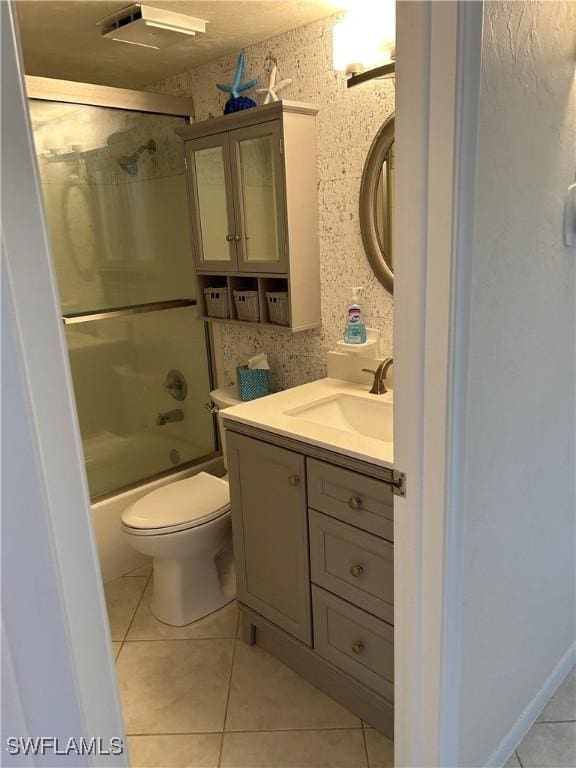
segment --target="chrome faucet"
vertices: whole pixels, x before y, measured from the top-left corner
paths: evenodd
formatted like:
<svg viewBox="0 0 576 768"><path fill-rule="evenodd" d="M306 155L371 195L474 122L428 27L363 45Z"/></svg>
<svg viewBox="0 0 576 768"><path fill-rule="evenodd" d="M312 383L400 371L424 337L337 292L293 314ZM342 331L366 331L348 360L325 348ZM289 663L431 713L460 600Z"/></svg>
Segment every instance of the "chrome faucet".
<svg viewBox="0 0 576 768"><path fill-rule="evenodd" d="M184 414L182 409L174 409L169 411L164 412L160 412L157 417L156 422L157 426L162 426L168 423L175 422L179 422L184 420Z"/></svg>
<svg viewBox="0 0 576 768"><path fill-rule="evenodd" d="M388 358L383 360L376 370L368 369L362 369L363 372L374 374L374 381L369 393L379 395L384 394L388 391L386 387L386 376L389 368L393 363L393 358Z"/></svg>

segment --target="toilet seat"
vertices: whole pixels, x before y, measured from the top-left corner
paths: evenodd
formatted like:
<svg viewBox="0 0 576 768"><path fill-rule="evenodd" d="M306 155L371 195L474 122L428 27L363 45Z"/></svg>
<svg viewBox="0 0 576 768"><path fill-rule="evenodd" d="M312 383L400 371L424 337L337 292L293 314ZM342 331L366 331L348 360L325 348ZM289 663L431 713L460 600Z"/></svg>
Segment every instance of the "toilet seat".
<svg viewBox="0 0 576 768"><path fill-rule="evenodd" d="M229 487L226 481L202 471L192 477L169 484L149 493L124 510L122 517L123 530L134 535L159 535L185 530L206 524L228 513L230 509L230 500Z"/></svg>

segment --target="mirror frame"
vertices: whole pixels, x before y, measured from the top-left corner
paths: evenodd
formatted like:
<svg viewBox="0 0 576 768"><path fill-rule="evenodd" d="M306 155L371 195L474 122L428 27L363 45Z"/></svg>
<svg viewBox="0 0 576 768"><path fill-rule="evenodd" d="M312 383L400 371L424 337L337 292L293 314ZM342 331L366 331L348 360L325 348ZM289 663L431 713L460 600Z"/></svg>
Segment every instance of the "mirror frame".
<svg viewBox="0 0 576 768"><path fill-rule="evenodd" d="M386 290L393 294L394 274L389 264L377 230L374 205L375 197L383 162L394 141L394 134L395 114L393 113L379 129L372 143L365 162L361 182L359 200L359 214L362 239L367 257L375 275Z"/></svg>

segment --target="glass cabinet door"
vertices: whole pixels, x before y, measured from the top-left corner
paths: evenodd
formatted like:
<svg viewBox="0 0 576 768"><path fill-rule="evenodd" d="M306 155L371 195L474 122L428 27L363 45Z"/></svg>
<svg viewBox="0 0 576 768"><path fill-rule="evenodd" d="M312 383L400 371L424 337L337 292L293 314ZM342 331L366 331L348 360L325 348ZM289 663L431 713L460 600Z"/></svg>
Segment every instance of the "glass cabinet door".
<svg viewBox="0 0 576 768"><path fill-rule="evenodd" d="M192 221L192 234L194 243L196 264L199 270L220 271L229 271L237 268L237 247L241 236L236 230L231 185L228 133L188 141L186 147L190 186Z"/></svg>
<svg viewBox="0 0 576 768"><path fill-rule="evenodd" d="M240 237L238 244L238 263L240 271L282 273L287 271L285 247L286 238L285 229L284 179L282 158L280 121L272 121L258 125L230 131L230 149L232 157L232 174L236 193L238 226Z"/></svg>

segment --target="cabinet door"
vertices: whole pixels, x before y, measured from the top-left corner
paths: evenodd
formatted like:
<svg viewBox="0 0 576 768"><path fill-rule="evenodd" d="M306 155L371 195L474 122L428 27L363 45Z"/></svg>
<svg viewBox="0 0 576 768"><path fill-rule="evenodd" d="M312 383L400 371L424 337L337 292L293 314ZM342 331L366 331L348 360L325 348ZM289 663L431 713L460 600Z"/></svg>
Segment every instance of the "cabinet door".
<svg viewBox="0 0 576 768"><path fill-rule="evenodd" d="M186 151L192 223L192 231L197 269L207 271L225 271L236 270L238 262L237 254L240 235L236 230L231 180L229 138L227 133L186 141Z"/></svg>
<svg viewBox="0 0 576 768"><path fill-rule="evenodd" d="M238 596L242 602L275 624L302 641L311 646L311 606L307 526L305 462L301 455L227 430L226 434Z"/></svg>
<svg viewBox="0 0 576 768"><path fill-rule="evenodd" d="M241 238L238 244L238 264L241 271L254 272L287 273L285 187L282 146L281 122L277 120L235 130L229 133L238 227Z"/></svg>

